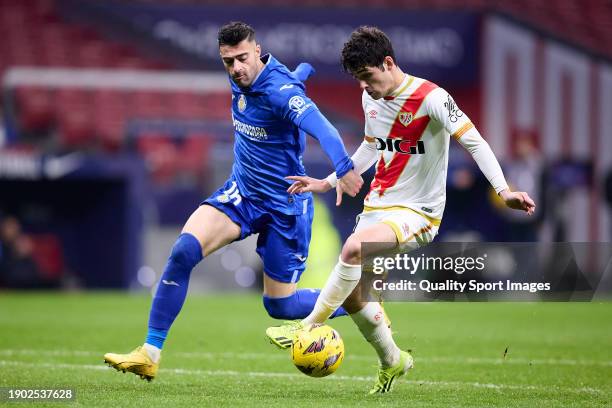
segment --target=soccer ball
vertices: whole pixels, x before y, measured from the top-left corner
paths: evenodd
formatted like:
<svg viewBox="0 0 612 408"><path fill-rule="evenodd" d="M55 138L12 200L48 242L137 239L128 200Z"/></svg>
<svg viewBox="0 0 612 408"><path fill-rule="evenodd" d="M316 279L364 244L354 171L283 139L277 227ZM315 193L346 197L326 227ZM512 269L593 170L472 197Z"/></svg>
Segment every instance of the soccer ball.
<svg viewBox="0 0 612 408"><path fill-rule="evenodd" d="M312 377L324 377L335 372L342 362L344 357L344 346L343 341L338 332L328 325L322 324L311 324L298 331L291 348L292 358L294 365L303 373Z"/></svg>

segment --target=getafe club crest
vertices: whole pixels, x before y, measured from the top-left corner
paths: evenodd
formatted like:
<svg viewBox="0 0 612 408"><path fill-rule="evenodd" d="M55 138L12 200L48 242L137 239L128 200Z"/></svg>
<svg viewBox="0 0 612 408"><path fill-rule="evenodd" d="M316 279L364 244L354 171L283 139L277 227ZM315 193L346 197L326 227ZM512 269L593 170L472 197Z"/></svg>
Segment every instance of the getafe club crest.
<svg viewBox="0 0 612 408"><path fill-rule="evenodd" d="M243 112L245 109L247 104L246 99L246 98L243 93L242 95L240 95L237 105L239 110L239 112Z"/></svg>
<svg viewBox="0 0 612 408"><path fill-rule="evenodd" d="M401 111L398 116L400 123L401 123L405 126L407 126L412 122L413 118L413 114L414 113L410 112Z"/></svg>

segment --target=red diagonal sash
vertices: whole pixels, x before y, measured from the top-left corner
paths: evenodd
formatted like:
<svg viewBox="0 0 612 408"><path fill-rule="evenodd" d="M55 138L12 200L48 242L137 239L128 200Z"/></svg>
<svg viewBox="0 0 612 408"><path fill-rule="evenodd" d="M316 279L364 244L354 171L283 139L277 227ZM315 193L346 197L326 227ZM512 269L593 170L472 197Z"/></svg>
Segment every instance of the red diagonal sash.
<svg viewBox="0 0 612 408"><path fill-rule="evenodd" d="M401 111L410 112L415 115L428 94L438 86L428 81L424 81L408 98L398 113L389 133L388 138L399 138L408 143L401 142L405 146L416 146L418 141L422 136L430 120L428 115L413 119L411 123L407 126L401 123L399 118ZM371 185L370 192L379 187L379 194L383 195L386 189L395 185L410 159L411 154L400 153L396 152L387 166L383 157L378 161L375 177Z"/></svg>

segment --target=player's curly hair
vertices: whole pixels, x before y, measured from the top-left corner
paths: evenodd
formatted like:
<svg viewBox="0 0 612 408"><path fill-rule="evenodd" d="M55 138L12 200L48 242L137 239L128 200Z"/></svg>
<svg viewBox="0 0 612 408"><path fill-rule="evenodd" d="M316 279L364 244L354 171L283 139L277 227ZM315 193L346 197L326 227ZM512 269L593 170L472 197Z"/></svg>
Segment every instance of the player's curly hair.
<svg viewBox="0 0 612 408"><path fill-rule="evenodd" d="M354 73L365 67L378 67L383 69L383 63L386 56L391 56L395 62L395 54L390 40L384 32L376 27L370 26L361 26L352 33L349 39L344 45L341 55L342 66L347 73Z"/></svg>
<svg viewBox="0 0 612 408"><path fill-rule="evenodd" d="M249 25L243 22L233 21L224 25L219 29L218 36L218 43L219 47L225 45L230 46L234 46L246 39L252 41L255 37L255 32L253 28Z"/></svg>

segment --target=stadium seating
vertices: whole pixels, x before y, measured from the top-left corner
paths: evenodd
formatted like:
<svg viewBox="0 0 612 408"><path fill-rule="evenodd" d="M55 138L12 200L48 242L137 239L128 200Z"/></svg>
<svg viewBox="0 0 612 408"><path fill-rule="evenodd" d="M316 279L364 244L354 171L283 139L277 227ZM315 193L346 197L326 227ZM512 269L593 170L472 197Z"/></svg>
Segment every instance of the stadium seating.
<svg viewBox="0 0 612 408"><path fill-rule="evenodd" d="M104 38L95 30L86 26L64 21L57 12L54 0L33 0L25 2L18 2L7 0L0 0L0 55L3 69L10 65L69 67L134 67L146 69L172 68L169 64L140 55L137 50L126 44L119 44Z"/></svg>
<svg viewBox="0 0 612 408"><path fill-rule="evenodd" d="M208 154L213 142L213 138L205 134L191 134L181 140L182 143L176 143L171 136L161 133L143 133L137 140L137 150L144 158L155 182L159 185L166 185L175 180L177 176L191 175L197 178L198 183L203 182L202 177L205 164L207 161Z"/></svg>
<svg viewBox="0 0 612 408"><path fill-rule="evenodd" d="M156 117L175 116L181 118L196 118L204 116L210 111L202 108L202 103L189 104L198 96L190 95L190 99L146 92L131 94L121 90L54 89L35 86L21 86L15 89L14 98L18 129L25 134L57 134L58 142L62 150L80 149L97 147L109 152L119 151L124 145L126 123L130 117ZM170 69L172 65L141 55L133 46L107 39L90 27L64 21L58 13L54 0L35 0L24 2L0 0L0 76L9 66L37 66L62 67L101 68ZM168 103L173 100L183 101L177 105Z"/></svg>
<svg viewBox="0 0 612 408"><path fill-rule="evenodd" d="M43 131L49 129L53 120L53 107L51 91L45 88L29 86L25 86L17 89L15 93L15 98L18 110L18 116L21 128L27 132Z"/></svg>

